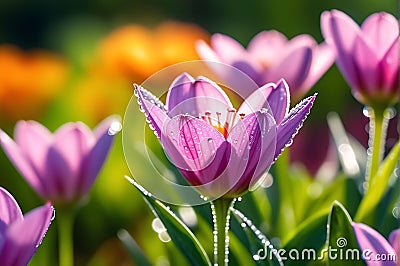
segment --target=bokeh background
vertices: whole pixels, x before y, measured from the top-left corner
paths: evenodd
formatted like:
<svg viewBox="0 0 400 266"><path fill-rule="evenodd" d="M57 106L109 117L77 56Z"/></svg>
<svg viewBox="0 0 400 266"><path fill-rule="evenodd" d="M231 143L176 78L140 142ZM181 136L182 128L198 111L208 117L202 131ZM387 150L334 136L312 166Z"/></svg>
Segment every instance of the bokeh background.
<svg viewBox="0 0 400 266"><path fill-rule="evenodd" d="M344 11L359 23L374 12L385 11L397 16L398 6L396 0L327 0L323 1L311 0L222 1L218 0L153 0L141 1L123 0L77 1L61 0L57 1L43 0L32 1L16 0L1 0L0 5L0 127L11 135L15 124L20 119L33 119L39 121L52 130L69 121L82 121L92 127L104 118L112 114L118 114L123 117L125 109L132 95L133 83L141 83L149 76L168 65L198 58L193 43L198 39L208 40L212 33L222 33L232 36L244 45L259 31L275 29L285 34L289 38L305 33L312 35L319 42L323 41L320 29L320 15L324 10L337 9ZM162 243L151 227L153 216L138 192L123 177L130 174L125 162L119 133L108 159L88 198L77 213L74 235L75 243L76 265L132 265L116 234L122 228L127 229L155 264L166 266L170 243ZM361 113L363 107L353 99L348 86L334 64L309 93L319 92L319 96L302 134L298 136L292 151L292 159L312 176L316 174L320 165L326 159L330 138L325 116L334 110L342 117L348 131L366 147L368 135L364 129L368 121ZM13 167L2 151L0 151L0 184L13 194L25 213L43 203ZM56 228L53 224L30 265L54 265ZM398 138L395 118L390 123L388 146L392 145Z"/></svg>

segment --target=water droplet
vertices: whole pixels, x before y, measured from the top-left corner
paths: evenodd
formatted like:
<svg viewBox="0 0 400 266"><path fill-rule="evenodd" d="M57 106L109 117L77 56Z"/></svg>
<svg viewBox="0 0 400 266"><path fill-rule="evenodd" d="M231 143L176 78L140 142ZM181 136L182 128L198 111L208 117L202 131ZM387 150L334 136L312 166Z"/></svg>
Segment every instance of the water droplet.
<svg viewBox="0 0 400 266"><path fill-rule="evenodd" d="M196 226L197 224L197 218L196 214L193 209L194 208L188 207L180 207L178 210L178 212L185 224L191 227Z"/></svg>
<svg viewBox="0 0 400 266"><path fill-rule="evenodd" d="M155 232L159 233L163 232L167 230L160 219L159 218L155 218L154 220L153 218L152 224L152 228Z"/></svg>
<svg viewBox="0 0 400 266"><path fill-rule="evenodd" d="M397 219L400 219L400 209L397 205L396 207L394 207L392 211L392 215Z"/></svg>
<svg viewBox="0 0 400 266"><path fill-rule="evenodd" d="M362 110L364 116L369 117L371 117L373 115L373 111L372 108L368 107L369 106L364 106L363 108L363 112Z"/></svg>
<svg viewBox="0 0 400 266"><path fill-rule="evenodd" d="M386 119L391 119L396 116L396 109L392 107L390 107L385 110L385 114L384 115Z"/></svg>
<svg viewBox="0 0 400 266"><path fill-rule="evenodd" d="M113 121L110 126L108 130L108 134L112 136L116 134L121 131L122 127L122 124L118 121Z"/></svg>
<svg viewBox="0 0 400 266"><path fill-rule="evenodd" d="M171 241L171 239L168 233L166 232L168 231L164 231L158 234L159 239L163 242L167 242Z"/></svg>
<svg viewBox="0 0 400 266"><path fill-rule="evenodd" d="M51 207L52 211L52 215L50 220L53 221L54 220L56 216L56 212L54 207L52 205Z"/></svg>
<svg viewBox="0 0 400 266"><path fill-rule="evenodd" d="M208 138L207 140L210 144L211 142L212 144L213 140L212 138Z"/></svg>

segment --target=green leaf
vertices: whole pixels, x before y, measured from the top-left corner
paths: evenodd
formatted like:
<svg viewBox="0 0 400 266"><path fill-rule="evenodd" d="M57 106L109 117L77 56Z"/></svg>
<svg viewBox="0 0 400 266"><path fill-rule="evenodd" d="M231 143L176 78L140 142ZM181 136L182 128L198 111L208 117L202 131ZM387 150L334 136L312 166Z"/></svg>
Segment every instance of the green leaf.
<svg viewBox="0 0 400 266"><path fill-rule="evenodd" d="M329 215L328 230L328 248L326 253L327 259L327 265L332 266L358 266L356 265L364 266L366 265L361 257L362 253L358 245L355 234L352 227L352 221L348 213L341 203L335 201L332 206L331 211Z"/></svg>
<svg viewBox="0 0 400 266"><path fill-rule="evenodd" d="M377 211L377 207L382 198L387 190L390 178L394 172L397 163L399 158L399 149L400 143L398 142L393 148L381 165L377 173L373 178L373 182L361 202L354 220L361 222L371 224L371 217L374 217L374 213Z"/></svg>
<svg viewBox="0 0 400 266"><path fill-rule="evenodd" d="M150 266L152 265L145 255L136 242L126 230L122 229L116 234L124 246L126 250L135 264L136 265Z"/></svg>
<svg viewBox="0 0 400 266"><path fill-rule="evenodd" d="M362 196L358 188L358 184L357 180L342 175L335 178L333 182L328 184L324 184L324 190L318 198L313 201L306 213L306 217L307 217L317 212L324 210L329 212L331 208L332 202L336 200L340 202L346 206L347 211L351 214L355 214L356 211L362 198Z"/></svg>
<svg viewBox="0 0 400 266"><path fill-rule="evenodd" d="M171 239L176 246L189 261L190 261L191 265L212 265L204 249L198 240L190 230L169 208L159 201L155 199L142 187L138 184L132 179L126 176L127 180L133 184L142 194L146 202L153 211L155 215L159 218L165 227Z"/></svg>
<svg viewBox="0 0 400 266"><path fill-rule="evenodd" d="M288 252L293 249L298 250L300 255L301 260L291 260L289 259L284 261L284 265L307 265L315 263L322 260L321 256L321 252L326 242L327 231L326 226L328 219L329 210L326 210L311 217L297 227L295 231L290 235L287 240L284 240L284 243L281 248ZM307 252L309 251L316 252L313 254ZM284 256L287 257L287 254ZM308 253L301 253L306 252Z"/></svg>

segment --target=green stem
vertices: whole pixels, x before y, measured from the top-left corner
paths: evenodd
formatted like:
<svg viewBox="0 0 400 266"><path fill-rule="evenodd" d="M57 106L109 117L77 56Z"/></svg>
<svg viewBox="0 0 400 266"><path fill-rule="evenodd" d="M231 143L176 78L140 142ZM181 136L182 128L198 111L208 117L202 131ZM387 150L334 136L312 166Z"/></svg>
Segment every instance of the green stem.
<svg viewBox="0 0 400 266"><path fill-rule="evenodd" d="M284 236L288 234L289 231L295 227L295 215L293 206L294 206L292 194L292 180L290 176L290 149L285 149L279 157L275 163L276 174L274 183L278 186L279 199L277 208L279 209L279 215L276 215L275 222L277 230L280 236Z"/></svg>
<svg viewBox="0 0 400 266"><path fill-rule="evenodd" d="M386 113L388 110L376 108L374 109L370 108L369 111L370 120L369 127L369 139L368 166L366 177L368 184L367 190L372 184L373 178L377 173L381 162L383 157L384 147L385 140L388 123L388 118Z"/></svg>
<svg viewBox="0 0 400 266"><path fill-rule="evenodd" d="M73 250L73 233L74 213L74 209L70 207L61 207L56 210L56 216L58 227L59 251L59 266L74 266L73 259L74 261Z"/></svg>
<svg viewBox="0 0 400 266"><path fill-rule="evenodd" d="M218 265L220 266L224 265L228 265L229 253L229 238L228 234L230 221L230 208L233 207L234 199L220 198L211 203L212 213L213 213L214 233L213 235L214 239L214 265Z"/></svg>

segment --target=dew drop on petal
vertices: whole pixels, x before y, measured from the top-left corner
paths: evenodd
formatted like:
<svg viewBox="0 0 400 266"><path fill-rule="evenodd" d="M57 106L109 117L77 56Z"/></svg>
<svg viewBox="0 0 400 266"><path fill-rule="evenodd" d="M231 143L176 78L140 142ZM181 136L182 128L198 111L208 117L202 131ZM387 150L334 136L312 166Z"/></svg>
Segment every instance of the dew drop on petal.
<svg viewBox="0 0 400 266"><path fill-rule="evenodd" d="M50 220L53 221L54 220L56 216L56 212L54 207L53 206L51 207L52 211L52 215Z"/></svg>
<svg viewBox="0 0 400 266"><path fill-rule="evenodd" d="M116 134L121 131L122 127L122 124L118 121L113 121L110 126L108 132L108 134L112 136Z"/></svg>

